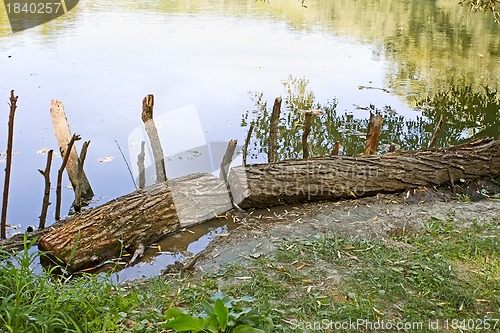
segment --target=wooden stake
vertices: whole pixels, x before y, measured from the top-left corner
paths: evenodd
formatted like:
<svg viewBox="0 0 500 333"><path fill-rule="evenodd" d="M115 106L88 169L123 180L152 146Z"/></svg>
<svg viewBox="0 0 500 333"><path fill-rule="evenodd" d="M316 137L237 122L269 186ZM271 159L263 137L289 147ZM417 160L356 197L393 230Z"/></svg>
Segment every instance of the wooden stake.
<svg viewBox="0 0 500 333"><path fill-rule="evenodd" d="M340 141L336 141L334 144L333 148L332 149L331 156L334 156L339 155L340 145L341 147Z"/></svg>
<svg viewBox="0 0 500 333"><path fill-rule="evenodd" d="M47 156L47 160L45 170L38 170L44 177L45 183L44 194L41 214L39 218L40 219L39 224L39 231L45 228L47 212L50 204L50 188L51 184L50 179L50 172L53 154L53 150L49 150Z"/></svg>
<svg viewBox="0 0 500 333"><path fill-rule="evenodd" d="M145 141L141 141L141 150L138 156L137 165L138 165L139 173L139 188L144 188L146 183L145 170Z"/></svg>
<svg viewBox="0 0 500 333"><path fill-rule="evenodd" d="M370 112L370 118L366 138L366 144L364 152L365 155L371 155L375 154L378 144L381 129L383 122L383 118L379 115L375 115Z"/></svg>
<svg viewBox="0 0 500 333"><path fill-rule="evenodd" d="M153 116L154 97L151 93L143 99L142 112L141 116L144 123L145 127L151 146L154 160L157 179L157 182L162 182L167 179L166 175L164 159L164 154L156 127L154 123Z"/></svg>
<svg viewBox="0 0 500 333"><path fill-rule="evenodd" d="M310 112L306 112L305 114L304 131L303 129L302 139L303 155L303 159L307 159L310 155L308 141L307 143L307 138L311 130L312 122L312 113Z"/></svg>
<svg viewBox="0 0 500 333"><path fill-rule="evenodd" d="M90 141L85 141L82 147L82 148L79 159L78 160L78 171L77 173L79 181L78 180L77 186L75 191L75 195L74 206L75 212L79 213L81 210L82 205L81 201L82 201L81 195L82 191L81 190L81 186L83 182L82 176L84 172L84 163Z"/></svg>
<svg viewBox="0 0 500 333"><path fill-rule="evenodd" d="M248 147L251 137L254 128L254 124L253 121L250 125L246 138L242 153L243 155L243 166L246 166L247 156Z"/></svg>
<svg viewBox="0 0 500 333"><path fill-rule="evenodd" d="M5 179L4 183L3 200L2 204L1 225L0 230L1 228L0 236L2 239L6 239L7 210L8 204L8 196L9 192L10 178L12 159L13 140L14 122L14 118L17 105L18 96L14 96L14 90L11 90L10 103L10 109L8 125L8 135L6 157Z"/></svg>
<svg viewBox="0 0 500 333"><path fill-rule="evenodd" d="M229 167L236 148L237 142L237 140L230 140L227 147L226 151L222 160L219 178L222 179L227 185L227 178L229 171Z"/></svg>
<svg viewBox="0 0 500 333"><path fill-rule="evenodd" d="M428 148L433 148L437 140L437 138L442 128L442 127L444 120L444 116L442 113L441 115L437 125L430 142Z"/></svg>
<svg viewBox="0 0 500 333"><path fill-rule="evenodd" d="M82 139L75 133L71 138L67 146L66 153L67 154L63 154L63 150L61 148L61 154L63 157L63 161L61 166L58 172L57 182L56 195L56 206L55 217L56 221L60 221L60 215L62 196L62 183L63 173L69 159L69 156L72 149L75 141Z"/></svg>
<svg viewBox="0 0 500 333"><path fill-rule="evenodd" d="M276 98L274 103L270 121L269 137L268 158L268 163L273 163L278 162L277 144L278 140L277 135L277 130L279 122L280 112L282 99L279 97Z"/></svg>
<svg viewBox="0 0 500 333"><path fill-rule="evenodd" d="M56 100L52 100L50 110L54 130L60 149L62 155L66 155L67 146L72 137L68 121L64 109L63 102ZM67 163L66 168L68 176L75 190L79 181L78 174L78 154L75 147L70 152ZM91 199L94 194L89 182L84 172L83 172L81 185L82 197L86 199Z"/></svg>

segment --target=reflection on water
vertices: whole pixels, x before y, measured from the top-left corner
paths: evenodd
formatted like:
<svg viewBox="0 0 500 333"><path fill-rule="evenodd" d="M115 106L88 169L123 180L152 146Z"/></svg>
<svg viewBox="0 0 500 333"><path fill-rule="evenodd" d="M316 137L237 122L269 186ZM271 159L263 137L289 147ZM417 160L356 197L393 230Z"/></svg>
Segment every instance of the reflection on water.
<svg viewBox="0 0 500 333"><path fill-rule="evenodd" d="M147 248L142 258L138 261L129 266L125 264L120 264L131 257L119 259L119 263L112 263L104 266L95 271L97 273L109 271L111 269L118 271L110 275L112 280L121 283L127 281L144 277L153 277L161 274L165 267L172 265L177 261L184 262L188 259L204 250L214 239L225 235L234 228L234 224L230 221L225 219L216 219L203 224L184 229L180 233L169 236L157 243Z"/></svg>
<svg viewBox="0 0 500 333"><path fill-rule="evenodd" d="M296 109L319 108L324 113L315 118L309 139L313 156L327 155L334 141L341 141L343 154L361 153L370 110L384 115L380 152L385 151L389 143L405 149L425 147L441 114L445 114L446 124L437 143L445 146L471 136L488 135L498 137L498 95L500 78L500 27L488 15L472 14L458 5L456 0L336 0L307 0L304 7L300 1L278 0L261 1L249 0L136 1L90 0L81 2L65 16L34 28L12 35L4 7L0 6L0 100L5 107L11 88L19 95L14 142L15 157L13 163L8 220L20 230L38 223L44 183L37 170L45 165L45 156L35 152L57 147L48 110L51 98L63 100L72 130L91 142L86 162L86 172L96 194L103 202L132 191L134 185L116 147L115 140L123 147L129 146L129 163L138 156L140 141L134 146L129 137L141 123L140 115L142 98L149 93L155 94L155 115L159 116L188 105L195 105L200 116L197 131L185 125L179 130L187 136L199 134L201 128L205 142L227 142L232 138L244 143L248 123L254 121L257 126L250 153L265 161L268 116L267 103L282 94L285 102L280 125L280 158L292 158L301 156L300 132L303 121ZM7 115L0 118L0 144L6 142ZM63 206L67 211L73 199L72 189L64 189ZM174 151L181 145L174 139L164 144ZM57 158L53 161L52 180L61 161ZM118 157L108 163L98 162L108 156ZM369 86L390 90L362 89L357 86ZM49 220L55 214L50 205Z"/></svg>
<svg viewBox="0 0 500 333"><path fill-rule="evenodd" d="M300 110L318 109L322 111L321 115L314 116L308 141L313 156L329 156L335 142L339 141L342 146L340 154L356 155L363 154L370 111L385 118L379 141L378 153L388 152L391 144L398 149L411 150L427 148L441 115L444 115L445 123L438 137L437 146L444 147L460 143L467 139L477 137L489 137L500 138L500 94L486 87L475 93L470 86L452 86L450 90L438 92L435 96L426 98L416 103L416 110L422 111L422 115L409 120L387 105L380 108L372 104L366 107L358 106L354 108L366 112L364 117L357 118L351 113L338 111L338 99L322 104L315 102L314 92L309 88L309 80L291 77L283 82L284 90L284 106L278 128L278 154L280 160L302 158L302 136L305 116ZM242 117L241 127L247 128L250 123L254 124L254 134L250 144L249 161L267 161L267 155L271 109L264 97L264 92L251 94L255 105L254 109L245 113Z"/></svg>

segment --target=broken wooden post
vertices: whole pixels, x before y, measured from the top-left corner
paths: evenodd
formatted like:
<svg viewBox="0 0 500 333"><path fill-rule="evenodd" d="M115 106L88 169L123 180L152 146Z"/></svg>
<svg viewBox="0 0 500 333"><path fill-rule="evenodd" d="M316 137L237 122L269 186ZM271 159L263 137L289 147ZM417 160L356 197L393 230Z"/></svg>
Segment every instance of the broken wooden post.
<svg viewBox="0 0 500 333"><path fill-rule="evenodd" d="M227 148L222 160L220 169L220 173L219 178L223 180L226 184L227 182L227 178L229 171L229 167L231 163L236 147L237 144L237 140L230 140L228 144Z"/></svg>
<svg viewBox="0 0 500 333"><path fill-rule="evenodd" d="M268 155L268 162L273 163L278 162L278 158L277 147L278 143L277 132L279 121L282 98L278 96L275 100L270 120L269 138Z"/></svg>
<svg viewBox="0 0 500 333"><path fill-rule="evenodd" d="M90 141L85 141L82 147L81 154L80 152L80 156L78 159L78 173L77 173L79 181L78 180L77 186L75 192L74 208L76 213L80 213L82 205L81 190L82 178L84 166L84 164L87 152L88 147L90 143Z"/></svg>
<svg viewBox="0 0 500 333"><path fill-rule="evenodd" d="M7 142L6 161L5 176L2 207L0 234L1 239L6 239L7 212L10 180L11 167L12 161L13 138L14 126L14 122L15 112L17 108L17 104L18 96L14 96L14 90L11 90L10 101L10 108L8 126L8 137Z"/></svg>
<svg viewBox="0 0 500 333"><path fill-rule="evenodd" d="M50 111L54 130L62 156L66 154L67 144L71 140L72 136L62 102L57 100L52 100ZM75 147L70 152L66 168L70 180L73 188L75 190L78 182L78 155ZM95 195L84 172L82 178L81 191L82 189L82 197L89 200Z"/></svg>
<svg viewBox="0 0 500 333"><path fill-rule="evenodd" d="M58 171L57 183L56 194L56 204L55 217L56 221L60 221L60 214L62 198L62 183L63 173L69 159L70 153L72 150L74 142L81 139L76 133L71 138L65 150L66 153L63 156L63 151L61 148L61 154L63 157L63 161L59 170ZM78 181L75 185L75 189L78 184Z"/></svg>
<svg viewBox="0 0 500 333"><path fill-rule="evenodd" d="M310 155L309 150L309 146L307 140L307 138L311 130L312 120L312 113L310 112L306 112L305 115L304 127L302 137L303 158L303 159L307 159Z"/></svg>
<svg viewBox="0 0 500 333"><path fill-rule="evenodd" d="M45 228L47 212L50 204L50 188L51 184L50 179L50 172L53 154L53 150L49 150L47 154L47 160L45 170L37 169L43 176L45 181L44 194L42 205L42 209L41 214L39 218L39 225L38 229L41 230Z"/></svg>
<svg viewBox="0 0 500 333"><path fill-rule="evenodd" d="M245 167L246 164L248 151L248 147L251 137L254 127L254 123L253 121L250 125L246 138L242 153L243 157L241 158L243 159L242 163Z"/></svg>
<svg viewBox="0 0 500 333"><path fill-rule="evenodd" d="M143 99L142 109L142 113L141 118L144 123L145 127L151 146L154 160L157 179L157 182L162 182L167 179L166 175L164 159L164 155L163 151L159 137L154 121L153 116L154 96L150 94Z"/></svg>
<svg viewBox="0 0 500 333"><path fill-rule="evenodd" d="M336 141L333 146L331 153L331 156L335 156L339 155L340 145L341 147L340 141Z"/></svg>
<svg viewBox="0 0 500 333"><path fill-rule="evenodd" d="M366 138L366 144L364 152L364 155L371 155L376 154L376 150L379 142L379 137L381 129L383 122L383 118L379 115L375 115L370 112L370 118Z"/></svg>
<svg viewBox="0 0 500 333"><path fill-rule="evenodd" d="M433 148L437 140L437 138L442 128L442 127L444 120L444 114L441 114L440 118L434 132L430 142L428 148Z"/></svg>
<svg viewBox="0 0 500 333"><path fill-rule="evenodd" d="M141 149L139 154L138 155L137 163L139 172L139 188L144 188L146 183L145 170L145 141L141 141Z"/></svg>

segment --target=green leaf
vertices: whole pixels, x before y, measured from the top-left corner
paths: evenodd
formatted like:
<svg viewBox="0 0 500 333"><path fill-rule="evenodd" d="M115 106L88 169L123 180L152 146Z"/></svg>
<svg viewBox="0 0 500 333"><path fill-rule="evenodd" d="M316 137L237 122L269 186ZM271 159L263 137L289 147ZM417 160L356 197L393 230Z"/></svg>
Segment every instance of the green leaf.
<svg viewBox="0 0 500 333"><path fill-rule="evenodd" d="M224 304L223 300L219 299L218 298L215 302L214 309L214 314L216 315L219 325L219 326L223 331L226 329L229 318L229 311L227 307Z"/></svg>
<svg viewBox="0 0 500 333"><path fill-rule="evenodd" d="M239 325L231 332L236 333L266 333L266 332L260 329L255 328L248 325Z"/></svg>
<svg viewBox="0 0 500 333"><path fill-rule="evenodd" d="M194 317L188 314L184 314L180 316L163 324L162 327L165 328L171 328L176 330L180 332L184 332L188 331L196 333L204 330L205 326L205 320L202 318Z"/></svg>
<svg viewBox="0 0 500 333"><path fill-rule="evenodd" d="M178 318L184 315L185 315L185 313L183 309L176 307L171 307L165 311L164 316L166 320Z"/></svg>

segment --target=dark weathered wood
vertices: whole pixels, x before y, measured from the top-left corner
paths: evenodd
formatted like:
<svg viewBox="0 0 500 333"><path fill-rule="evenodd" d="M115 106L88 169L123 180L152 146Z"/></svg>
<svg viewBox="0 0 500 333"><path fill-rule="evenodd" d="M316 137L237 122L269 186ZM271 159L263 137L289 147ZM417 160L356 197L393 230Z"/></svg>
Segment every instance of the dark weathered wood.
<svg viewBox="0 0 500 333"><path fill-rule="evenodd" d="M50 111L54 130L62 156L66 155L66 151L68 146L68 142L70 141L72 136L62 102L57 100L52 100ZM69 178L72 184L73 189L76 189L78 181L78 154L75 147L73 147L70 152L66 166L66 170ZM85 173L83 173L81 186L82 196L84 198L90 200L94 195L93 191Z"/></svg>
<svg viewBox="0 0 500 333"><path fill-rule="evenodd" d="M56 192L56 200L55 217L56 221L60 221L60 215L62 199L62 183L63 173L66 166L69 160L70 154L67 152L71 152L75 142L81 139L77 134L73 134L67 146L66 152L63 157L63 161L59 170L58 171L57 183ZM78 185L78 172L77 174L74 186L76 192ZM61 149L61 154L63 154L63 149Z"/></svg>
<svg viewBox="0 0 500 333"><path fill-rule="evenodd" d="M437 140L437 138L442 128L442 127L444 120L444 116L442 113L441 115L437 125L430 142L428 148L433 148Z"/></svg>
<svg viewBox="0 0 500 333"><path fill-rule="evenodd" d="M306 111L305 116L304 127L302 137L303 157L305 159L309 158L310 154L309 149L309 145L307 139L309 134L311 130L312 122L312 113Z"/></svg>
<svg viewBox="0 0 500 333"><path fill-rule="evenodd" d="M370 112L370 116L369 123L366 138L366 144L364 154L369 155L376 154L381 129L383 122L383 118L379 115L375 115Z"/></svg>
<svg viewBox="0 0 500 333"><path fill-rule="evenodd" d="M369 196L379 193L402 191L420 186L429 186L442 184L450 181L450 176L455 179L500 175L500 141L485 139L450 148L409 152L400 151L381 155L323 157L306 160L293 160L270 164L257 164L232 168L229 178L233 199L241 208L258 207L266 207L274 205L304 201L346 198Z"/></svg>
<svg viewBox="0 0 500 333"><path fill-rule="evenodd" d="M269 136L268 155L268 162L273 163L278 162L278 152L277 154L278 137L277 133L280 115L281 106L282 98L278 96L275 100L270 120Z"/></svg>
<svg viewBox="0 0 500 333"><path fill-rule="evenodd" d="M229 172L229 168L236 148L237 142L237 140L230 140L228 144L227 148L222 160L221 165L219 178L223 180L226 184L227 182L227 177Z"/></svg>
<svg viewBox="0 0 500 333"><path fill-rule="evenodd" d="M8 205L8 200L10 181L10 177L12 160L13 138L14 124L15 112L17 108L17 104L18 96L14 96L14 90L11 90L10 101L10 108L8 126L8 137L7 141L6 162L5 175L3 195L2 208L0 227L1 230L0 235L1 240L6 238L7 211Z"/></svg>
<svg viewBox="0 0 500 333"><path fill-rule="evenodd" d="M251 137L254 127L254 123L252 122L250 125L246 138L243 148L242 153L242 163L244 166L248 163L247 162L248 147Z"/></svg>
<svg viewBox="0 0 500 333"><path fill-rule="evenodd" d="M141 118L144 123L146 132L148 136L150 142L154 160L157 179L157 182L162 182L167 179L164 159L164 155L163 151L157 130L153 117L154 96L150 94L143 99L142 112Z"/></svg>
<svg viewBox="0 0 500 333"><path fill-rule="evenodd" d="M41 214L39 218L39 228L40 230L45 228L47 212L50 204L50 188L51 184L50 179L50 172L53 154L53 150L49 150L47 154L47 160L45 170L38 170L44 178L45 184L44 191L44 195L42 205L42 209Z"/></svg>
<svg viewBox="0 0 500 333"><path fill-rule="evenodd" d="M139 154L138 155L137 163L139 172L139 188L144 188L146 183L145 168L145 141L141 141L141 149Z"/></svg>
<svg viewBox="0 0 500 333"><path fill-rule="evenodd" d="M80 212L82 207L82 198L81 194L82 194L81 188L83 181L82 174L83 176L84 170L84 164L88 148L90 141L85 141L82 147L79 158L78 159L78 173L77 171L78 181L77 186L75 190L75 198L73 206L74 206L75 212Z"/></svg>
<svg viewBox="0 0 500 333"><path fill-rule="evenodd" d="M111 201L101 206L84 212L69 220L64 224L54 228L49 227L47 232L40 237L38 244L41 250L50 252L67 264L70 270L77 270L82 268L91 267L104 260L117 257L124 251L132 253L142 246L158 241L166 235L177 231L181 228L200 223L213 218L217 214L222 214L232 208L228 193L226 184L218 178L207 174L195 174L184 177L156 184L144 189L140 189ZM74 257L70 260L72 249L76 245Z"/></svg>

